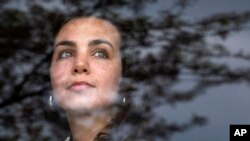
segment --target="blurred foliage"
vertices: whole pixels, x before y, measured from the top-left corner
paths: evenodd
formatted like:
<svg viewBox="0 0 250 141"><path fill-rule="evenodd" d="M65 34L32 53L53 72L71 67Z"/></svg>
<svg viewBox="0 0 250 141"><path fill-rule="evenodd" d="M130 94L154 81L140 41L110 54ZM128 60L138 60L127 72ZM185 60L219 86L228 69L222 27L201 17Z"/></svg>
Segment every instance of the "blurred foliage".
<svg viewBox="0 0 250 141"><path fill-rule="evenodd" d="M250 82L249 68L243 67L231 68L229 63L221 62L221 59L234 58L245 60L249 60L250 56L244 52L235 53L230 51L221 43L215 44L209 43L207 38L213 38L226 39L231 33L244 30L250 18L250 12L236 13L219 13L193 21L183 18L184 8L191 6L194 1L190 0L178 0L173 2L169 9L160 10L153 16L146 14L148 9L155 4L158 0L95 0L91 1L83 0L45 0L41 1L35 0L31 1L27 0L0 0L0 76L0 141L6 141L24 140L29 141L61 141L69 134L67 124L64 116L61 112L51 109L48 104L48 98L50 91L49 67L52 51L53 40L60 26L68 19L75 16L80 16L94 15L105 18L115 23L121 31L123 36L123 78L121 94L126 95L130 102L127 107L128 112L126 116L129 124L138 130L131 130L131 136L137 136L144 137L150 140L169 140L174 133L183 132L195 126L203 126L207 121L206 117L194 114L187 123L169 123L166 117L157 116L154 109L163 105L172 105L181 102L189 102L204 92L207 88L228 83L235 83L241 81ZM190 81L195 82L192 88L184 91L172 88L177 84L184 81ZM192 80L184 80L187 76Z"/></svg>

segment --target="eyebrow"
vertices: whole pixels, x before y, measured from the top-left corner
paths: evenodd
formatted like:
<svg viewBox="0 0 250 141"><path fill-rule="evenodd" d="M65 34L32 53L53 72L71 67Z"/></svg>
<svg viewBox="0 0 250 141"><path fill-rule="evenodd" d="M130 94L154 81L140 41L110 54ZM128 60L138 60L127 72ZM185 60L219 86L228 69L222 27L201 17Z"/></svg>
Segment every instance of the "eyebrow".
<svg viewBox="0 0 250 141"><path fill-rule="evenodd" d="M113 45L108 41L104 39L95 39L91 41L90 41L88 45L91 46L102 44L106 44L112 48L113 49L114 49ZM73 41L64 40L62 41L61 41L55 44L55 47L62 46L60 45L64 46L75 47L77 46L75 42Z"/></svg>
<svg viewBox="0 0 250 141"><path fill-rule="evenodd" d="M94 40L93 40L89 42L89 46L97 45L102 44L106 44L112 48L113 49L114 49L113 45L108 41L104 39L96 39Z"/></svg>
<svg viewBox="0 0 250 141"><path fill-rule="evenodd" d="M65 46L76 47L76 43L72 41L64 40L62 41L61 41L55 44L55 47L63 45L61 46Z"/></svg>

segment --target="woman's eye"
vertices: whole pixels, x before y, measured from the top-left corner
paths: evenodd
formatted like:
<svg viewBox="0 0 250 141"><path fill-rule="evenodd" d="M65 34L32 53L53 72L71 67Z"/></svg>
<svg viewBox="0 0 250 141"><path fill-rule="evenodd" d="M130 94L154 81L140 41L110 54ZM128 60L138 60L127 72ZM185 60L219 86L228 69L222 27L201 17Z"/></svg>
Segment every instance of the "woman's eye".
<svg viewBox="0 0 250 141"><path fill-rule="evenodd" d="M95 57L102 58L108 58L108 56L107 52L102 50L99 50L95 52L94 55Z"/></svg>
<svg viewBox="0 0 250 141"><path fill-rule="evenodd" d="M59 54L59 59L71 57L74 55L70 52L68 51L64 51Z"/></svg>

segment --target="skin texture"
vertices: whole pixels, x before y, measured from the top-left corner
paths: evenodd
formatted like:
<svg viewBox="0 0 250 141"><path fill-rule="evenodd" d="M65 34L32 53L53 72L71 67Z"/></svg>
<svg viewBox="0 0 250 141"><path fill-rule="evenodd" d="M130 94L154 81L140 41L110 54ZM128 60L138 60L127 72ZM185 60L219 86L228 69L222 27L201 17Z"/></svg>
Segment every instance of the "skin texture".
<svg viewBox="0 0 250 141"><path fill-rule="evenodd" d="M92 110L95 108L99 108L113 103L117 95L117 93L121 76L121 68L120 45L120 35L118 31L111 23L94 17L88 18L80 18L71 20L62 27L55 40L54 48L54 52L51 65L51 78L53 94L57 103L66 111L71 111ZM74 82L85 82L89 85L70 87Z"/></svg>
<svg viewBox="0 0 250 141"><path fill-rule="evenodd" d="M115 102L118 96L119 83L121 78L121 71L122 69L120 51L120 44L121 40L120 34L116 27L109 22L105 20L93 17L89 17L85 18L81 17L82 18L76 18L71 20L64 25L59 32L55 40L54 47L54 51L50 71L53 96L56 102L66 113L69 124L74 141L93 141L99 132L105 132L105 128L111 121L114 114L111 109L106 108Z"/></svg>

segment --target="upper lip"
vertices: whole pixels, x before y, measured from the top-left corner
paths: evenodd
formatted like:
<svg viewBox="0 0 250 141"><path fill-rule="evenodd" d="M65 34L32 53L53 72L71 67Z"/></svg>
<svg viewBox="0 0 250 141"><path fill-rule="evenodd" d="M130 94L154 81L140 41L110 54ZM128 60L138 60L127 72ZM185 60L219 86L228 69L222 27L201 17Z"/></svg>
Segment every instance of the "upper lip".
<svg viewBox="0 0 250 141"><path fill-rule="evenodd" d="M87 85L93 87L95 86L90 83L85 81L75 81L71 83L69 87L70 88L74 86L83 85Z"/></svg>

